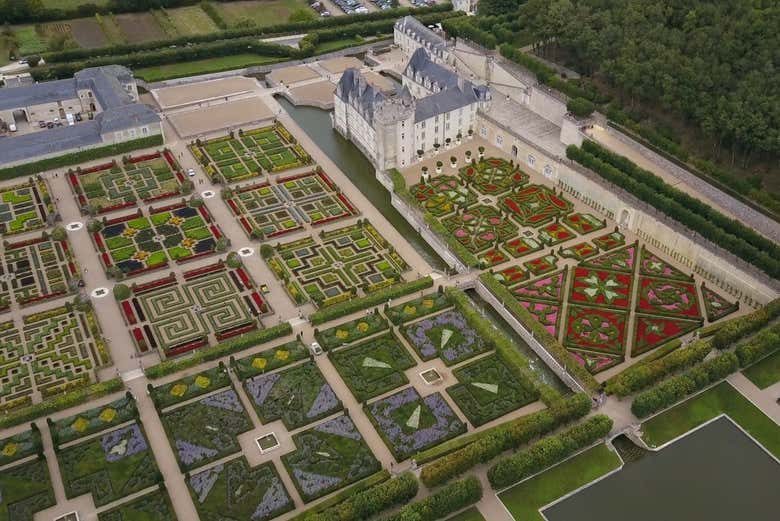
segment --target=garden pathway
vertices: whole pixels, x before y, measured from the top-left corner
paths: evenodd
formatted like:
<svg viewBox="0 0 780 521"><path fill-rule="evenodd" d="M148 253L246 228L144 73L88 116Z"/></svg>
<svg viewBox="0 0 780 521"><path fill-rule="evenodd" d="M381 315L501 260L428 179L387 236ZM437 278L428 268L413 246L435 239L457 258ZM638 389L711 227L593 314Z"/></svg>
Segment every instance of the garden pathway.
<svg viewBox="0 0 780 521"><path fill-rule="evenodd" d="M764 389L760 389L739 371L730 375L727 379L733 386L775 422L780 426L780 405L777 401L780 397L780 381Z"/></svg>

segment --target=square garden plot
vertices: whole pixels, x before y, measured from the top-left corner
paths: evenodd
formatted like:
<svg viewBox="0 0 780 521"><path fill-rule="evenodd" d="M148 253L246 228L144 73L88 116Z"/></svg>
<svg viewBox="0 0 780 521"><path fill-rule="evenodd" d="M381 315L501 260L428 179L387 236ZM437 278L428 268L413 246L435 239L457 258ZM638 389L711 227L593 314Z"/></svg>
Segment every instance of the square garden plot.
<svg viewBox="0 0 780 521"><path fill-rule="evenodd" d="M455 177L442 175L421 183L412 186L409 191L413 197L425 210L438 217L448 215L458 208L465 208L477 202L477 195L472 191L461 184L459 179Z"/></svg>
<svg viewBox="0 0 780 521"><path fill-rule="evenodd" d="M240 380L244 380L291 364L297 361L309 358L310 354L308 349L300 340L295 340L234 361L233 365L233 369Z"/></svg>
<svg viewBox="0 0 780 521"><path fill-rule="evenodd" d="M307 362L279 372L256 376L245 381L244 386L253 403L261 423L266 424L281 419L287 430L293 430L330 415L342 409L342 404L315 364L311 362Z"/></svg>
<svg viewBox="0 0 780 521"><path fill-rule="evenodd" d="M0 439L0 466L4 466L23 458L36 454L43 449L41 433L37 428L24 431L15 435Z"/></svg>
<svg viewBox="0 0 780 521"><path fill-rule="evenodd" d="M517 227L501 215L497 209L491 206L477 205L464 210L461 214L453 215L442 220L442 224L455 238L459 242L472 253L477 253L515 237L518 231Z"/></svg>
<svg viewBox="0 0 780 521"><path fill-rule="evenodd" d="M310 237L277 246L263 255L277 277L283 280L289 295L299 305L311 299L318 307L325 307L351 298L360 291L367 294L394 284L401 279L401 273L408 269L408 265L370 223L364 221L354 225L322 233L316 237Z"/></svg>
<svg viewBox="0 0 780 521"><path fill-rule="evenodd" d="M369 404L365 409L369 418L397 461L403 461L419 452L466 432L466 425L459 420L439 392L422 398L412 386L392 395Z"/></svg>
<svg viewBox="0 0 780 521"><path fill-rule="evenodd" d="M498 355L490 355L452 371L459 383L447 388L447 392L469 420L473 426L479 426L537 400L540 396L531 382L522 381L512 372Z"/></svg>
<svg viewBox="0 0 780 521"><path fill-rule="evenodd" d="M248 236L260 239L266 239L280 236L298 230L305 224L315 226L357 214L357 210L325 173L318 169L316 171L275 180L273 184L267 182L244 187L233 191L228 188L226 202Z"/></svg>
<svg viewBox="0 0 780 521"><path fill-rule="evenodd" d="M167 492L160 490L156 490L140 497L122 504L110 510L102 512L98 514L98 521L178 521L169 498Z"/></svg>
<svg viewBox="0 0 780 521"><path fill-rule="evenodd" d="M306 502L310 501L355 482L380 470L381 466L364 440L349 416L339 416L293 436L296 450L282 456L282 460L302 498Z"/></svg>
<svg viewBox="0 0 780 521"><path fill-rule="evenodd" d="M154 485L162 480L153 455L140 425L134 424L110 431L98 437L60 449L57 455L66 495L70 499L86 493L91 493L96 506L101 506L135 493Z"/></svg>
<svg viewBox="0 0 780 521"><path fill-rule="evenodd" d="M68 304L23 317L23 330L19 331L12 320L0 323L0 406L9 409L31 403L36 390L44 399L70 389L96 381L95 369L111 362L102 338L99 324L93 310L84 304L75 305Z"/></svg>
<svg viewBox="0 0 780 521"><path fill-rule="evenodd" d="M127 395L103 406L94 408L60 419L49 424L51 435L55 445L64 444L83 437L118 426L136 418L138 414L135 399Z"/></svg>
<svg viewBox="0 0 780 521"><path fill-rule="evenodd" d="M41 179L30 178L27 182L7 187L0 188L0 237L44 228L50 215L55 213L56 209L51 200L49 188L45 180Z"/></svg>
<svg viewBox="0 0 780 521"><path fill-rule="evenodd" d="M126 276L137 275L145 271L166 266L169 261L183 262L214 253L218 239L223 236L205 206L194 208L183 203L150 211L148 218L139 211L137 213L109 220L90 222L90 230L104 267L111 275L116 269Z"/></svg>
<svg viewBox="0 0 780 521"><path fill-rule="evenodd" d="M401 329L403 334L422 360L426 361L439 357L443 360L446 365L453 365L478 354L493 349L488 339L482 339L469 324L461 312L453 310L407 325Z"/></svg>
<svg viewBox="0 0 780 521"><path fill-rule="evenodd" d="M186 376L177 380L151 388L149 393L157 409L162 410L166 408L230 385L230 379L226 371L218 366L201 372L194 375Z"/></svg>
<svg viewBox="0 0 780 521"><path fill-rule="evenodd" d="M12 294L17 303L23 306L63 296L72 291L72 286L80 277L68 240L55 240L44 236L29 240L6 244L3 250L3 263L0 267L0 285L2 292Z"/></svg>
<svg viewBox="0 0 780 521"><path fill-rule="evenodd" d="M209 344L211 336L220 341L259 328L258 317L270 311L266 302L257 290L253 281L243 267L231 268L220 262L184 273L181 284L174 274L143 285L133 285L130 297L119 302L125 321L131 328L131 333L140 352L157 349L166 357L179 355Z"/></svg>
<svg viewBox="0 0 780 521"><path fill-rule="evenodd" d="M236 437L254 427L235 390L230 387L199 400L168 411L161 415L161 420L180 466L185 472L242 450Z"/></svg>
<svg viewBox="0 0 780 521"><path fill-rule="evenodd" d="M489 158L481 160L474 165L466 165L459 170L459 174L466 183L475 187L477 191L484 195L499 195L511 190L521 187L528 182L529 176L518 168L512 163L500 158Z"/></svg>
<svg viewBox="0 0 780 521"><path fill-rule="evenodd" d="M268 462L251 469L244 457L239 457L228 462L219 464L191 475L187 482L192 497L201 519L208 520L238 520L267 521L293 509L294 505L272 462Z"/></svg>
<svg viewBox="0 0 780 521"><path fill-rule="evenodd" d="M417 364L394 334L389 332L356 345L329 353L330 359L356 399L362 402L408 383L408 379L403 372Z"/></svg>
<svg viewBox="0 0 780 521"><path fill-rule="evenodd" d="M209 140L204 142L200 141L190 146L194 156L205 168L206 173L214 181L223 181L229 184L260 176L264 172L274 173L310 164L313 159L280 122L275 125L259 128Z"/></svg>
<svg viewBox="0 0 780 521"><path fill-rule="evenodd" d="M33 460L5 469L0 474L0 519L4 521L33 521L35 513L56 505L56 501L53 490L47 464L45 459L33 459Z"/></svg>
<svg viewBox="0 0 780 521"><path fill-rule="evenodd" d="M557 217L567 216L573 209L572 203L545 186L539 185L529 185L529 186L501 197L500 206L509 212L509 214L516 222L525 227L537 227L550 221Z"/></svg>
<svg viewBox="0 0 780 521"><path fill-rule="evenodd" d="M182 191L182 185L187 181L171 151L166 150L142 156L128 157L121 163L115 161L82 170L68 171L67 178L79 205L84 213L104 213L123 208L136 206L140 200L147 203L179 195Z"/></svg>
<svg viewBox="0 0 780 521"><path fill-rule="evenodd" d="M363 338L379 332L388 329L389 325L386 319L377 313L372 313L362 317L321 331L316 328L314 333L315 338L326 351L348 343L354 342Z"/></svg>
<svg viewBox="0 0 780 521"><path fill-rule="evenodd" d="M385 309L384 313L394 325L398 325L442 310L452 305L448 297L442 292L436 292Z"/></svg>

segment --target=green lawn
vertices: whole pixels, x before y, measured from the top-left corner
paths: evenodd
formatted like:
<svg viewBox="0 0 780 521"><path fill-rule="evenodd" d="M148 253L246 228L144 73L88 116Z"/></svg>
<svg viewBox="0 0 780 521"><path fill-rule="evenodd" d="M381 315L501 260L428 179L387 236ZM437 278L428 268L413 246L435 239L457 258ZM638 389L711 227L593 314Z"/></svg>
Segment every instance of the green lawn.
<svg viewBox="0 0 780 521"><path fill-rule="evenodd" d="M348 47L356 46L365 43L364 39L359 36L330 41L325 42L316 46L316 53L321 54L342 49Z"/></svg>
<svg viewBox="0 0 780 521"><path fill-rule="evenodd" d="M603 443L578 455L560 464L531 479L513 487L498 496L517 521L543 521L543 517L539 514L539 509L572 491L604 475L620 466L620 458Z"/></svg>
<svg viewBox="0 0 780 521"><path fill-rule="evenodd" d="M252 54L237 54L237 55L164 65L134 70L135 76L143 79L148 82L162 81L162 80L210 73L272 63L283 60L283 58L263 56Z"/></svg>
<svg viewBox="0 0 780 521"><path fill-rule="evenodd" d="M447 519L447 521L485 521L485 519L478 510L474 507L467 510L457 515Z"/></svg>
<svg viewBox="0 0 780 521"><path fill-rule="evenodd" d="M43 7L49 9L56 9L71 10L87 3L102 6L109 4L109 0L89 0L89 3L85 0L42 0Z"/></svg>
<svg viewBox="0 0 780 521"><path fill-rule="evenodd" d="M252 22L258 27L287 22L292 11L299 9L309 10L307 3L303 0L250 0L226 3L220 2L214 4L227 24L232 27L237 25L244 24L248 21Z"/></svg>
<svg viewBox="0 0 780 521"><path fill-rule="evenodd" d="M659 446L681 435L724 412L761 443L775 456L780 457L780 427L743 396L726 381L709 390L688 400L642 424L643 439L650 446Z"/></svg>
<svg viewBox="0 0 780 521"><path fill-rule="evenodd" d="M21 26L14 29L19 48L19 54L22 56L26 56L43 52L47 50L48 42L38 34L35 27L31 25L27 25L25 26Z"/></svg>
<svg viewBox="0 0 780 521"><path fill-rule="evenodd" d="M200 6L190 6L181 8L169 9L167 11L170 19L175 27L177 32L182 35L191 35L204 34L218 31L219 29L211 18L202 10Z"/></svg>
<svg viewBox="0 0 780 521"><path fill-rule="evenodd" d="M780 381L780 351L778 351L767 357L743 371L744 375L760 389L764 389Z"/></svg>

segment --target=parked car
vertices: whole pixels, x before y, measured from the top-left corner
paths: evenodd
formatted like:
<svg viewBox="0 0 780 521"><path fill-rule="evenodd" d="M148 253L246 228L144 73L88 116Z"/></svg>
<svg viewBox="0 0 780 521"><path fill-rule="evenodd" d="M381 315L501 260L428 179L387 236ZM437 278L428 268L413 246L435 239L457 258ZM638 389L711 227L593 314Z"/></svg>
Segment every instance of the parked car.
<svg viewBox="0 0 780 521"><path fill-rule="evenodd" d="M39 121L38 124L39 128L46 128L46 126L47 126L45 121Z"/></svg>
<svg viewBox="0 0 780 521"><path fill-rule="evenodd" d="M8 130L11 132L15 132L18 130L16 124L14 123L10 123L8 126Z"/></svg>
<svg viewBox="0 0 780 521"><path fill-rule="evenodd" d="M195 170L193 168L189 168L187 171L187 175L190 177L194 177L196 174Z"/></svg>
<svg viewBox="0 0 780 521"><path fill-rule="evenodd" d="M324 352L322 348L319 343L315 341L316 342L312 342L309 348L310 353L314 356L319 356L323 354Z"/></svg>
<svg viewBox="0 0 780 521"><path fill-rule="evenodd" d="M54 127L54 123L50 121L48 123L47 121L46 127L49 129L53 129Z"/></svg>

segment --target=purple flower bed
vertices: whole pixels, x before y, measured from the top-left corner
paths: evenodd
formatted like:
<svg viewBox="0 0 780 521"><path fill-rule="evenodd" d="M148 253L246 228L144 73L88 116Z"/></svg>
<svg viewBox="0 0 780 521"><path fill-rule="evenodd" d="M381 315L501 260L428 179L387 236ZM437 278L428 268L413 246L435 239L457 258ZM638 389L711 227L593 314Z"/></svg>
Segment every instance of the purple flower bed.
<svg viewBox="0 0 780 521"><path fill-rule="evenodd" d="M145 451L149 448L138 424L132 424L132 425L109 432L101 437L101 445L106 456L107 462L115 462Z"/></svg>
<svg viewBox="0 0 780 521"><path fill-rule="evenodd" d="M421 398L419 394L412 386L393 395L373 403L368 406L369 417L398 461L404 460L416 453L454 437L465 432L465 426L458 418L441 395L437 393ZM402 407L411 404L418 404L425 413L429 413L433 420L431 424L413 430L404 425L399 424L393 413Z"/></svg>
<svg viewBox="0 0 780 521"><path fill-rule="evenodd" d="M435 316L407 326L404 330L404 334L423 360L428 360L440 356L448 366L473 356L488 349L486 343L468 323L463 315L457 311L448 311ZM452 337L442 346L441 340L447 330Z"/></svg>
<svg viewBox="0 0 780 521"><path fill-rule="evenodd" d="M278 380L280 376L278 372L252 378L245 381L245 387L255 403L258 405L263 405L271 390Z"/></svg>
<svg viewBox="0 0 780 521"><path fill-rule="evenodd" d="M175 440L175 445L179 458L183 464L188 466L198 461L210 458L217 455L218 451L214 449L202 446L182 440Z"/></svg>
<svg viewBox="0 0 780 521"><path fill-rule="evenodd" d="M198 502L203 503L209 494L224 468L224 464L219 464L191 476L190 481L190 485L192 489L198 497Z"/></svg>
<svg viewBox="0 0 780 521"><path fill-rule="evenodd" d="M340 416L325 422L315 427L315 431L342 437L358 441L362 440L362 437L355 427L354 423L346 416Z"/></svg>
<svg viewBox="0 0 780 521"><path fill-rule="evenodd" d="M323 475L294 468L293 471L293 477L303 493L307 496L311 496L323 490L328 489L338 484L343 480L340 477Z"/></svg>
<svg viewBox="0 0 780 521"><path fill-rule="evenodd" d="M210 396L201 401L203 404L209 406L214 407L233 412L243 412L244 409L236 393L232 388Z"/></svg>
<svg viewBox="0 0 780 521"><path fill-rule="evenodd" d="M339 401L329 384L325 383L322 386L315 400L306 415L307 418L316 418L330 411L338 406Z"/></svg>
<svg viewBox="0 0 780 521"><path fill-rule="evenodd" d="M264 494L260 503L251 517L252 521L265 519L278 510L283 508L290 503L290 499L279 478L274 477L271 484Z"/></svg>

